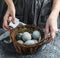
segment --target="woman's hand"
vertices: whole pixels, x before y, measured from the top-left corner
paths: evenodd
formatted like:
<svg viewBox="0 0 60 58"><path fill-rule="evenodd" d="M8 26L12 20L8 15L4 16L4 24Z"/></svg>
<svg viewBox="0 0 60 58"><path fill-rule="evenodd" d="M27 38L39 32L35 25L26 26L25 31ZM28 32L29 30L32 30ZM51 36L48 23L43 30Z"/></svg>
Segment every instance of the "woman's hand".
<svg viewBox="0 0 60 58"><path fill-rule="evenodd" d="M52 11L49 17L48 18L47 22L46 23L46 27L45 32L46 30L45 34L45 38L48 38L48 34L50 33L50 37L48 41L48 43L52 40L53 40L57 31L58 31L57 23L58 15L60 14L55 11Z"/></svg>
<svg viewBox="0 0 60 58"><path fill-rule="evenodd" d="M8 30L9 28L8 24L11 20L14 24L15 22L15 6L13 4L12 6L8 6L8 8L4 17L3 26L4 29Z"/></svg>

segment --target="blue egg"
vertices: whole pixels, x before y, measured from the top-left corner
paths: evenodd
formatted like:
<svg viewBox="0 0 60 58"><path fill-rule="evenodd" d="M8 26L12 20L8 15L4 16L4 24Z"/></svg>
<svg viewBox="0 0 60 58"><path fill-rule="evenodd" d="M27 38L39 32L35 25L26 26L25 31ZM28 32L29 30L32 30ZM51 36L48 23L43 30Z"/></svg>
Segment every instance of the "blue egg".
<svg viewBox="0 0 60 58"><path fill-rule="evenodd" d="M36 31L33 31L32 35L33 39L40 40L41 39L41 35L39 31L38 30L34 30Z"/></svg>

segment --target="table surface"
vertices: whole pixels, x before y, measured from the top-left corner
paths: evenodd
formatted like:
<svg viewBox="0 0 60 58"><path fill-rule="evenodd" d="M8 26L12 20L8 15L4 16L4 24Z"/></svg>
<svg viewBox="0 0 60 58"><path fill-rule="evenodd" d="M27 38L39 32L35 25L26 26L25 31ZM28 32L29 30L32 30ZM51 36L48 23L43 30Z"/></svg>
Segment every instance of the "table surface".
<svg viewBox="0 0 60 58"><path fill-rule="evenodd" d="M40 48L37 53L32 55L19 55L15 53L10 52L12 53L8 52L5 52L2 48L0 43L0 58L60 58L60 30L56 35L56 36L53 41L52 41L48 44L43 46L41 50ZM1 30L0 32L2 32Z"/></svg>

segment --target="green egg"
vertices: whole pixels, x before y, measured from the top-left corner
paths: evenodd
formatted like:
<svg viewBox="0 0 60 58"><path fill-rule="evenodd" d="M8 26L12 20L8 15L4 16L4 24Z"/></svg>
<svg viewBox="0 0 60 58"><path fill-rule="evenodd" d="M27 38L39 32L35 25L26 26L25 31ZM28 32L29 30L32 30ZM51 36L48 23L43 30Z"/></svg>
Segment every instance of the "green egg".
<svg viewBox="0 0 60 58"><path fill-rule="evenodd" d="M22 37L22 33L18 33L16 36L17 40L20 40Z"/></svg>

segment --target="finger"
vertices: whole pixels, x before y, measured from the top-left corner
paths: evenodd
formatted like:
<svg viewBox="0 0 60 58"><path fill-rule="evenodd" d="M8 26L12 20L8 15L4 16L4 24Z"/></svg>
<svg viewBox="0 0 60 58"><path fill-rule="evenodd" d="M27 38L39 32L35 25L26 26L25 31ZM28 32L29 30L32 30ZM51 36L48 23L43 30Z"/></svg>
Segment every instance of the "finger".
<svg viewBox="0 0 60 58"><path fill-rule="evenodd" d="M51 31L50 33L50 37L48 39L47 43L49 43L53 40L55 36L55 32Z"/></svg>
<svg viewBox="0 0 60 58"><path fill-rule="evenodd" d="M3 25L3 29L8 30L8 25L7 27L4 23Z"/></svg>
<svg viewBox="0 0 60 58"><path fill-rule="evenodd" d="M51 34L51 36L54 40L55 34L56 33L52 31Z"/></svg>
<svg viewBox="0 0 60 58"><path fill-rule="evenodd" d="M4 17L3 26L3 28L7 30L8 28L8 11Z"/></svg>
<svg viewBox="0 0 60 58"><path fill-rule="evenodd" d="M11 16L8 18L8 22L11 22L12 18Z"/></svg>
<svg viewBox="0 0 60 58"><path fill-rule="evenodd" d="M14 24L16 20L15 19L15 14L12 14L12 21Z"/></svg>
<svg viewBox="0 0 60 58"><path fill-rule="evenodd" d="M10 29L8 25L9 23L12 19L12 17L7 18L9 19L5 18L4 20L8 20L7 21L7 23L4 21L3 26L4 29L7 30L11 29L11 27Z"/></svg>
<svg viewBox="0 0 60 58"><path fill-rule="evenodd" d="M48 37L47 44L49 43L53 40L52 37Z"/></svg>
<svg viewBox="0 0 60 58"><path fill-rule="evenodd" d="M8 21L6 20L4 20L4 26L7 30L9 28L8 23Z"/></svg>
<svg viewBox="0 0 60 58"><path fill-rule="evenodd" d="M54 30L51 26L50 29L50 35L54 40L55 35L58 30L57 28L55 29Z"/></svg>
<svg viewBox="0 0 60 58"><path fill-rule="evenodd" d="M49 28L48 24L47 26L46 24L45 34L45 38L48 38Z"/></svg>
<svg viewBox="0 0 60 58"><path fill-rule="evenodd" d="M4 27L4 23L3 25L3 29L7 30L8 29Z"/></svg>

